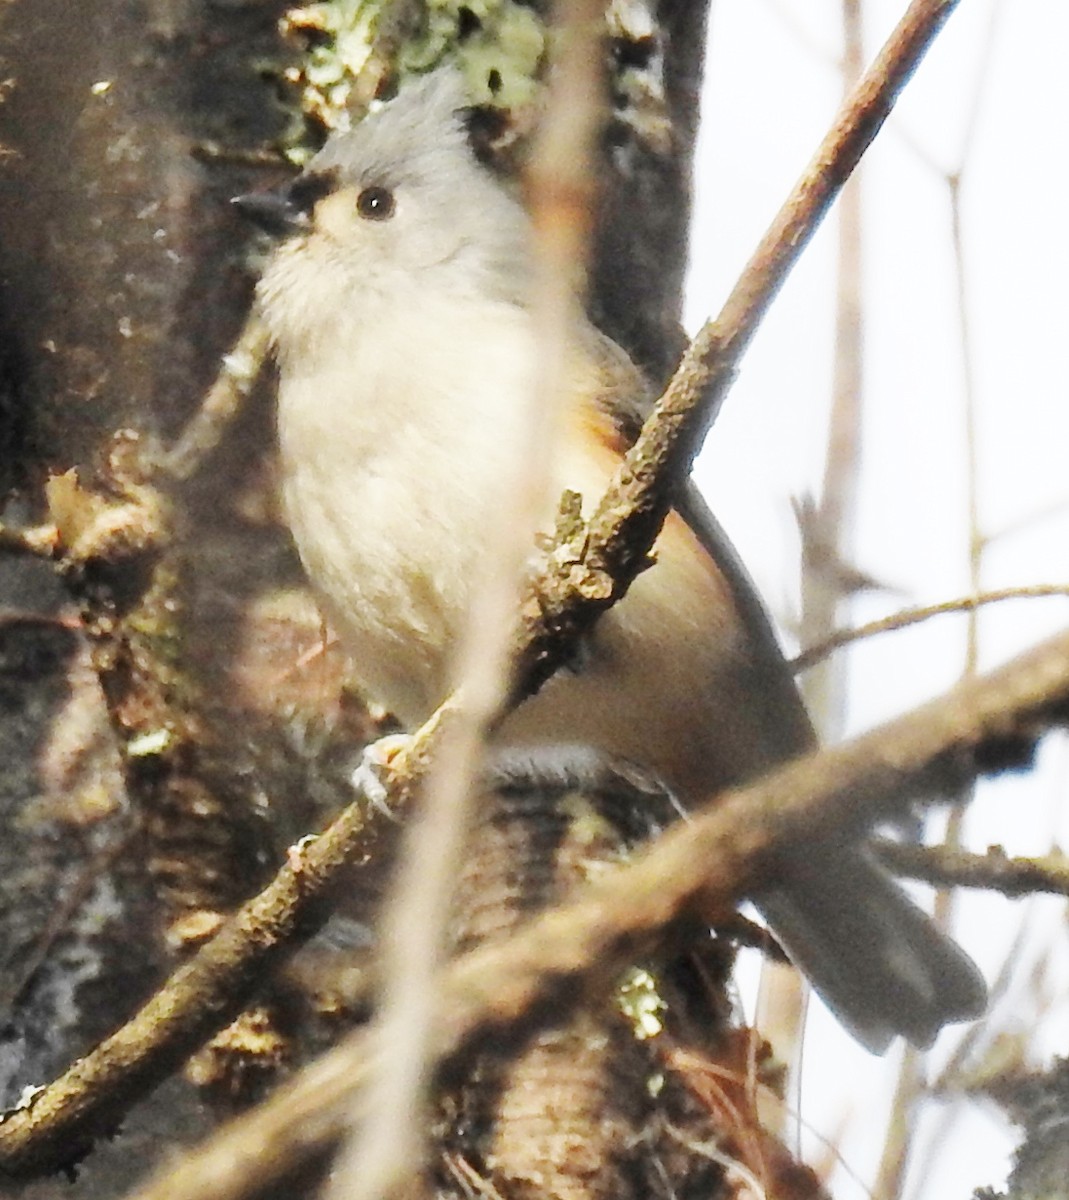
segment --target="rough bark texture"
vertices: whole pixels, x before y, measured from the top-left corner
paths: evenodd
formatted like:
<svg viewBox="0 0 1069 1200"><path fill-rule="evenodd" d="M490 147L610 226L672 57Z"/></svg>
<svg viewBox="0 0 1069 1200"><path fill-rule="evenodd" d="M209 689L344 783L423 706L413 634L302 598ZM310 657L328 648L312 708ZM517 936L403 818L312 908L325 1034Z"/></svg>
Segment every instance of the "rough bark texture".
<svg viewBox="0 0 1069 1200"><path fill-rule="evenodd" d="M16 1104L23 1089L49 1078L129 1015L188 946L212 932L219 916L256 888L284 849L338 803L351 756L374 726L344 695L341 653L321 646L321 627L273 504L270 387L261 387L216 451L189 482L163 490L144 477L143 460L174 438L197 407L243 321L251 293L247 237L227 203L231 195L270 183L280 174L249 163L291 120L277 103L275 78L291 50L278 37L283 0L9 0L0 11L0 472L9 524L54 519L71 553L65 576L36 556L0 551L0 814L6 834L0 841L0 1103ZM674 362L705 5L677 2L649 6L649 29L614 26L618 100L594 274L597 318L657 377ZM51 1179L27 1186L26 1195L120 1196L158 1157L257 1095L285 1063L347 1021L343 962L320 971L322 948L243 1024L228 1030L182 1079L171 1080L86 1162L75 1185ZM73 467L78 475L44 493L43 481Z"/></svg>
<svg viewBox="0 0 1069 1200"><path fill-rule="evenodd" d="M977 1200L1062 1200L1069 1195L1069 1060L1063 1058L1056 1061L1047 1072L1014 1077L1008 1072L989 1089L1020 1127L1023 1134L1006 1187L1004 1192L984 1191L977 1194Z"/></svg>
<svg viewBox="0 0 1069 1200"><path fill-rule="evenodd" d="M568 1200L640 1197L663 1194L667 1162L675 1196L708 1198L719 1194L720 1167L686 1147L708 1136L708 1111L689 1097L677 1074L665 1076L662 1043L649 1040L641 1032L643 1001L655 1006L659 1021L668 1017L657 989L670 993L673 981L642 972L612 995L593 998L566 1021L517 1039L465 1065L461 1081L447 1091L442 1107L442 1140L449 1149L444 1161L455 1177L440 1182L458 1194L477 1177L502 1196L520 1198L553 1196ZM642 793L643 815L636 820L636 797L624 784L586 793L525 778L482 798L457 896L458 949L465 950L513 930L525 917L562 899L566 893L627 853L628 842L671 816L667 802ZM705 1028L707 1043L715 1037L716 1021Z"/></svg>
<svg viewBox="0 0 1069 1200"><path fill-rule="evenodd" d="M196 156L202 142L257 149L283 122L258 63L282 54L275 27L281 4L63 3L14 0L0 12L0 61L7 84L0 114L0 315L3 351L4 485L17 490L4 515L13 523L45 517L43 477L78 467L62 506L87 551L63 583L49 564L9 553L0 562L4 773L0 788L5 835L0 844L4 899L0 942L5 970L0 1078L5 1104L55 1073L123 1020L173 965L176 952L211 930L216 914L252 891L291 832L281 812L262 813L257 788L283 799L303 770L276 731L263 757L284 766L254 775L258 727L276 723L296 686L265 684L319 635L311 607L252 608L251 600L298 578L284 535L260 512L242 513L241 500L264 492L248 480L271 437L268 409L262 400L192 489L170 502L142 486L131 449L170 439L195 408L241 322L252 291L243 235L226 199L260 182L262 173ZM208 1127L214 1110L187 1085L175 1080L88 1164L78 1183L85 1196L121 1195L167 1147ZM32 1195L70 1192L58 1182L35 1185ZM114 438L123 428L137 430L137 441ZM100 515L108 529L85 530Z"/></svg>
<svg viewBox="0 0 1069 1200"><path fill-rule="evenodd" d="M612 29L611 46L614 58L614 117L607 134L607 168L602 179L604 190L595 239L591 310L596 320L660 384L675 366L685 338L680 324L691 209L691 171L696 140L708 4L678 0L663 0L648 6L618 6L627 12ZM648 26L638 18L648 11Z"/></svg>

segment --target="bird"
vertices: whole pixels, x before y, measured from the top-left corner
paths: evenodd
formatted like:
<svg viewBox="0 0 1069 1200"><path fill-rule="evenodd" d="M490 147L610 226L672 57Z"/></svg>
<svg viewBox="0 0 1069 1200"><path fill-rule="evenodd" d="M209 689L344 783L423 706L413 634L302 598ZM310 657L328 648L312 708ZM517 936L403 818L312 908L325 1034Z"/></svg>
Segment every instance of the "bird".
<svg viewBox="0 0 1069 1200"><path fill-rule="evenodd" d="M456 70L440 68L415 79L349 130L332 134L299 175L282 186L235 199L240 209L276 239L257 287L257 301L272 342L278 373L277 425L285 513L304 567L348 650L358 688L410 730L425 721L450 692L452 655L473 595L488 517L501 500L504 446L516 435L538 366L538 328L533 301L533 227L522 203L475 153L467 134L463 86ZM655 779L686 809L815 748L817 737L762 602L734 548L693 485L686 486L663 524L648 567L589 633L575 661L517 707L493 733L493 746L523 752L571 746L635 766ZM783 854L752 899L785 949L844 1027L869 1051L882 1054L897 1035L926 1048L945 1024L979 1017L987 1003L984 980L970 958L919 909L853 834L830 834ZM628 449L635 418L650 402L650 385L625 352L577 310L568 331L562 375L562 422L538 533L552 532L557 499L567 489L596 502Z"/></svg>

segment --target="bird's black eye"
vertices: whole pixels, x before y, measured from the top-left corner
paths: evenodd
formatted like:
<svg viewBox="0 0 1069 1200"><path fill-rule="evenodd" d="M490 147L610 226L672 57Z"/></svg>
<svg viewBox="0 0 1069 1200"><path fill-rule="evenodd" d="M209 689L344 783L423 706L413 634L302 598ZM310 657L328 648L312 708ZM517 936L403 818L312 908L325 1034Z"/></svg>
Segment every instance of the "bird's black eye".
<svg viewBox="0 0 1069 1200"><path fill-rule="evenodd" d="M395 208L395 198L392 191L382 186L370 186L363 189L357 197L356 205L359 215L367 219L379 221L388 219L393 215Z"/></svg>

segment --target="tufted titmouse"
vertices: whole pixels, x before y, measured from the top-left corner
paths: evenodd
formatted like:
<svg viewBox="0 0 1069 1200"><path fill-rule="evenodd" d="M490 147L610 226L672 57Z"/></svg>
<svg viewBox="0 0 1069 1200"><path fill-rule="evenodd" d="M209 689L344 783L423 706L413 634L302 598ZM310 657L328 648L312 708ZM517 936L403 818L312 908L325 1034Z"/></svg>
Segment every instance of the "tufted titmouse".
<svg viewBox="0 0 1069 1200"><path fill-rule="evenodd" d="M476 159L465 136L457 80L441 70L413 84L350 132L335 134L297 179L275 191L238 199L245 212L282 238L257 289L280 365L279 430L286 507L300 555L346 641L364 691L410 728L427 718L448 693L451 650L466 612L488 512L499 501L498 450L534 378L537 337L531 305L531 229L522 207ZM756 593L733 549L695 491L687 490L656 541L655 563L599 622L575 669L561 672L506 720L494 740L506 749L575 744L637 764L664 782L684 804L694 804L812 748L814 732ZM928 920L857 843L832 838L783 856L775 882L754 899L787 950L845 1026L869 1049L881 1053L897 1033L925 1047L944 1024L980 1015L987 996L974 964ZM566 487L591 500L601 496L627 444L624 430L649 393L640 374L620 348L579 318L567 352L566 434L556 456L542 529L551 531L556 499Z"/></svg>

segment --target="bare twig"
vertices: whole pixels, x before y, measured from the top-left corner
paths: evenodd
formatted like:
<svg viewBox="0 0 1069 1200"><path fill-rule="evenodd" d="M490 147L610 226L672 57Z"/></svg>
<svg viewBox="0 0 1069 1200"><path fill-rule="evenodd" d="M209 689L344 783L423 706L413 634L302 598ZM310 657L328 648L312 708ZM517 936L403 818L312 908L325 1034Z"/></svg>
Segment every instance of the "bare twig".
<svg viewBox="0 0 1069 1200"><path fill-rule="evenodd" d="M189 422L175 446L161 456L159 467L165 475L177 480L186 480L196 472L219 443L254 386L264 364L268 346L268 333L256 311L250 314L230 351L223 357L219 373L209 389L198 411Z"/></svg>
<svg viewBox="0 0 1069 1200"><path fill-rule="evenodd" d="M914 0L878 56L844 102L831 129L755 251L717 318L704 325L688 350L667 389L570 557L559 549L554 569L543 574L537 589L537 603L525 613L524 648L518 659L519 692L540 686L562 660L567 648L621 595L648 552L672 499L672 487L658 486L657 480L683 480L708 428L714 423L742 356L768 308L829 207L890 112L896 98L959 0Z"/></svg>
<svg viewBox="0 0 1069 1200"><path fill-rule="evenodd" d="M609 981L616 968L650 948L658 933L691 910L724 907L760 880L761 866L782 844L846 825L860 828L909 802L950 790L977 771L1017 764L1042 728L1069 722L1069 633L1054 638L984 678L957 686L950 694L855 740L787 765L753 786L725 794L686 824L676 825L632 864L601 877L569 904L539 915L510 939L469 953L444 972L436 1010L436 1049L442 1059L524 1017L538 1001L543 1018L563 1019L571 1002L596 979ZM239 1119L137 1193L136 1200L236 1200L254 1194L328 1146L345 1127L351 1107L383 1049L380 1042L361 1031L294 1079L259 1109Z"/></svg>
<svg viewBox="0 0 1069 1200"><path fill-rule="evenodd" d="M954 1096L968 1090L975 1064L983 1058L985 1045L989 1046L1001 1037L996 1021L978 1023L965 1029L949 1057L930 1084L930 1093L934 1096ZM989 1013L997 1014L999 1004L1006 996L1027 938L1027 924L1022 922L1017 929L1012 943L989 987ZM943 1144L954 1116L953 1109L948 1106L943 1111L930 1144Z"/></svg>
<svg viewBox="0 0 1069 1200"><path fill-rule="evenodd" d="M802 550L800 631L803 644L822 643L832 635L842 604L853 592L844 565L851 560L861 463L861 436L863 405L863 265L861 172L856 172L844 188L837 213L838 238L834 357L831 405L823 476L819 496L812 506L799 507L809 518L799 520ZM798 972L768 967L763 968L756 1021L780 1060L791 1067L787 1085L795 1096L795 1109L799 1111L802 1082L801 1046L809 994ZM833 741L842 735L847 698L845 657L824 660L803 680L802 689L807 706L823 741ZM841 70L844 96L854 86L864 67L861 0L841 0L843 47Z"/></svg>
<svg viewBox="0 0 1069 1200"><path fill-rule="evenodd" d="M830 46L822 44L797 16L792 8L781 0L765 0L765 5L799 46L816 61L837 70L840 66L840 55Z"/></svg>
<svg viewBox="0 0 1069 1200"><path fill-rule="evenodd" d="M998 846L991 847L985 854L970 853L952 845L926 846L882 840L874 844L881 861L896 874L941 887L969 887L996 891L1008 897L1024 897L1042 893L1069 896L1069 857L1059 851L1038 857L1010 857Z"/></svg>
<svg viewBox="0 0 1069 1200"><path fill-rule="evenodd" d="M416 818L407 831L393 895L384 919L382 1009L375 1022L389 1050L372 1082L366 1120L356 1129L336 1168L327 1195L335 1200L382 1200L407 1192L424 1162L429 1121L426 1110L437 981L445 954L452 907L486 735L505 699L517 607L532 534L544 503L567 383L565 361L570 332L576 321L573 281L577 264L585 263L594 189L593 153L603 105L598 70L604 0L558 3L554 23L559 51L548 86L548 102L533 152L531 198L537 270L533 312L539 372L527 394L502 398L523 411L511 445L501 445L499 488L513 503L498 506L487 523L485 560L461 638L457 674L466 702L444 735Z"/></svg>
<svg viewBox="0 0 1069 1200"><path fill-rule="evenodd" d="M803 536L802 633L805 644L826 641L834 631L836 614L851 591L840 566L851 557L861 465L861 435L864 398L863 349L864 338L862 212L861 177L857 172L844 189L838 215L839 234L835 328L835 354L827 448L819 500L808 523L800 523ZM836 660L834 664L826 663L806 679L803 693L826 741L841 735L846 703L844 662ZM842 0L844 39L843 69L845 89L850 87L863 71L861 0Z"/></svg>
<svg viewBox="0 0 1069 1200"><path fill-rule="evenodd" d="M986 545L990 546L994 542L1015 537L1023 531L1031 531L1035 526L1053 519L1061 519L1069 507L1069 498L1063 497L1048 503L1043 504L1015 518L1000 528L986 534Z"/></svg>
<svg viewBox="0 0 1069 1200"><path fill-rule="evenodd" d="M840 631L820 644L807 648L790 661L792 669L797 672L809 669L813 664L845 645L883 633L899 630L944 614L969 612L989 604L1015 599L1027 599L1057 596L1069 598L1069 584L1038 584L985 591L977 595L906 609L855 628Z"/></svg>
<svg viewBox="0 0 1069 1200"><path fill-rule="evenodd" d="M985 540L980 517L980 474L975 351L969 302L968 263L962 223L962 186L973 143L990 66L998 8L993 10L982 55L972 89L968 123L961 145L958 171L945 175L950 205L958 338L961 361L963 400L962 423L965 463L968 540L967 559L970 593L974 596L981 594ZM903 1054L887 1140L873 1187L873 1200L901 1200L924 1084L920 1050L908 1046ZM964 831L965 813L974 793L972 783L957 798L947 817L944 835L948 848L960 846ZM963 678L973 678L979 668L979 610L974 606L968 610ZM957 897L953 891L938 889L934 898L933 921L944 932L952 929Z"/></svg>
<svg viewBox="0 0 1069 1200"><path fill-rule="evenodd" d="M32 951L16 972L12 971L8 963L4 964L4 985L0 990L0 1022L9 1022L12 1013L49 954L53 946L69 927L72 918L87 901L95 887L117 858L127 852L133 839L133 832L126 832L111 844L93 853L74 879L68 894L59 898L34 942Z"/></svg>
<svg viewBox="0 0 1069 1200"><path fill-rule="evenodd" d="M672 482L682 476L723 399L741 357L770 303L847 177L886 118L896 98L958 0L914 0L885 47L844 104L833 127L748 264L719 317L702 330L585 532L573 545L553 548L531 600L524 606L522 636L512 703L540 685L567 655L574 639L626 590L626 583L641 567L671 501ZM377 840L382 821L370 819L362 804L353 804L319 838L310 840L260 895L246 905L127 1024L41 1092L33 1106L12 1114L0 1127L0 1170L27 1172L71 1162L201 1043L238 1013L268 969L323 918L326 897L350 863L362 861ZM439 730L464 700L454 694L391 762L391 802L396 812L404 807L437 741ZM572 946L583 955L598 952L596 943ZM307 1138L294 1124L288 1137Z"/></svg>
<svg viewBox="0 0 1069 1200"><path fill-rule="evenodd" d="M914 1047L906 1046L899 1064L876 1177L872 1189L874 1200L896 1200L900 1196L914 1141L919 1101L923 1093L925 1078L922 1053Z"/></svg>

